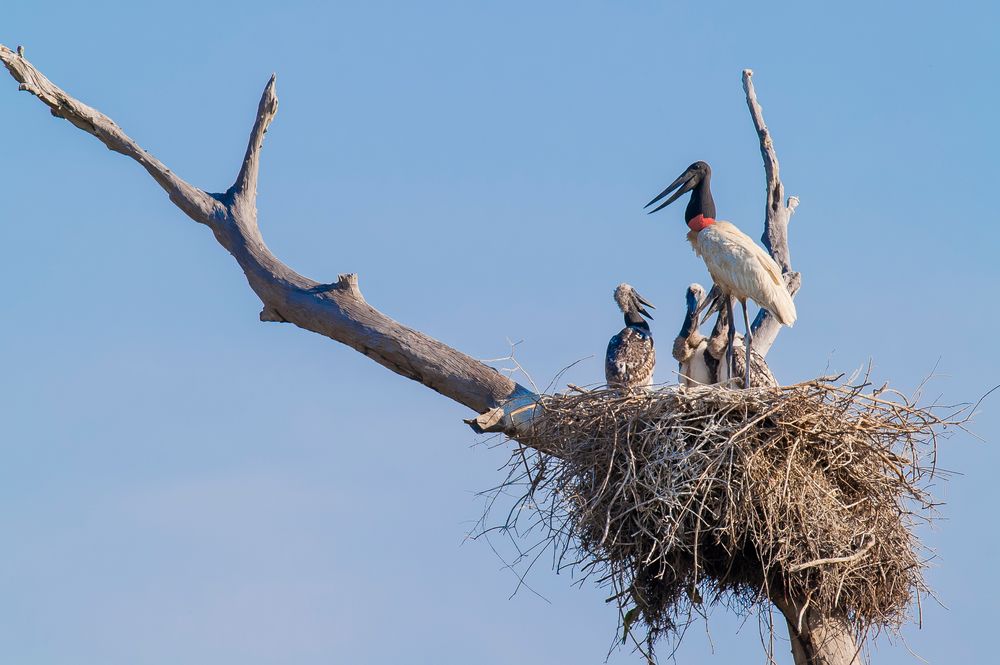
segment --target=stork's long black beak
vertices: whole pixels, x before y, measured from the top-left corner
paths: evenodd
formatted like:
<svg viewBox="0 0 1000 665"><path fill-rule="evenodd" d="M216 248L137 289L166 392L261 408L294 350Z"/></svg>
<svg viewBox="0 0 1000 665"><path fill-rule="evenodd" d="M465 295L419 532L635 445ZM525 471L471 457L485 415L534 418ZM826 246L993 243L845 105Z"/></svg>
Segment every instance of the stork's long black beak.
<svg viewBox="0 0 1000 665"><path fill-rule="evenodd" d="M707 321L714 313L723 311L725 297L714 283L712 288L696 310L696 315L704 311L704 315L701 321L703 323Z"/></svg>
<svg viewBox="0 0 1000 665"><path fill-rule="evenodd" d="M642 315L651 320L654 318L645 308L655 309L655 306L645 299L640 295L636 292L633 291L635 297L638 303L637 309Z"/></svg>
<svg viewBox="0 0 1000 665"><path fill-rule="evenodd" d="M654 204L677 188L677 191L659 206L648 212L651 214L656 212L667 206L684 194L692 190L697 184L696 174L690 169L686 171L651 201L644 206L645 209Z"/></svg>

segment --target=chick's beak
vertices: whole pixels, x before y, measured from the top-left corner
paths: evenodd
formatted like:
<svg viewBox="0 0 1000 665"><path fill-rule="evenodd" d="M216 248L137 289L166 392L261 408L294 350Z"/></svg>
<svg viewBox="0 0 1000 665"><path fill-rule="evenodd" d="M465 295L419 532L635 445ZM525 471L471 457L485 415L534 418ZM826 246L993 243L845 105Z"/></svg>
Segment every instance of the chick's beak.
<svg viewBox="0 0 1000 665"><path fill-rule="evenodd" d="M655 309L655 306L645 299L640 295L636 292L634 294L638 304L638 310L642 315L651 320L654 318L645 308Z"/></svg>

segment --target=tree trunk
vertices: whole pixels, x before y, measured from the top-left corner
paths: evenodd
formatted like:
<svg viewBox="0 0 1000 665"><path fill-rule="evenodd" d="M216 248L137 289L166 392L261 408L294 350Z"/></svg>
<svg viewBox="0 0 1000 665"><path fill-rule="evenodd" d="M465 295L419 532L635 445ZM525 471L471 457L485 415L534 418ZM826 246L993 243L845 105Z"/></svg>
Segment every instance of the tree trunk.
<svg viewBox="0 0 1000 665"><path fill-rule="evenodd" d="M860 645L845 616L821 616L784 595L772 593L771 600L786 618L795 665L860 665ZM786 201L775 148L758 102L752 80L753 71L746 69L743 73L743 84L747 103L758 137L765 170L767 188L764 232L761 240L782 270L789 293L794 297L802 283L800 274L792 270L788 240L788 225L800 201L792 195ZM761 309L752 326L754 347L762 356L767 354L782 326L769 311Z"/></svg>
<svg viewBox="0 0 1000 665"><path fill-rule="evenodd" d="M772 599L785 618L789 633L794 661L796 665L861 665L860 648L849 623L845 617L820 616L800 604L785 597L777 597Z"/></svg>

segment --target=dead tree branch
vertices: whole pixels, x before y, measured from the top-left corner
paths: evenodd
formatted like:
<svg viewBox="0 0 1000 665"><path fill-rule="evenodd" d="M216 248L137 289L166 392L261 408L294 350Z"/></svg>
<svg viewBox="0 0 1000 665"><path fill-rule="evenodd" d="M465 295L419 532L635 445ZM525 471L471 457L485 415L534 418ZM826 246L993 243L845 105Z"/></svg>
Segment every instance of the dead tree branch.
<svg viewBox="0 0 1000 665"><path fill-rule="evenodd" d="M105 146L138 162L167 193L171 201L193 220L209 227L220 244L233 255L262 304L261 321L288 322L346 344L398 374L413 379L481 414L492 414L487 425L504 427L503 415L490 412L514 397L532 394L492 368L424 334L400 324L369 305L360 293L356 274L341 275L335 283L320 283L298 274L274 256L264 242L258 224L256 208L257 179L264 136L278 109L273 75L262 94L243 164L234 185L223 194L210 194L186 182L140 146L110 118L74 98L50 81L20 54L0 44L0 59L23 90L32 93L48 106L55 117L62 118L99 139Z"/></svg>
<svg viewBox="0 0 1000 665"><path fill-rule="evenodd" d="M770 133L764 121L762 109L757 100L752 80L753 71L747 68L743 73L743 85L749 110L759 139L766 177L767 191L764 232L761 239L763 243L782 270L789 293L794 297L801 284L801 274L792 270L788 240L788 224L799 202L797 197L791 196L784 202L784 188L780 178L779 163ZM754 349L765 356L775 340L781 326L770 313L762 309L752 324Z"/></svg>

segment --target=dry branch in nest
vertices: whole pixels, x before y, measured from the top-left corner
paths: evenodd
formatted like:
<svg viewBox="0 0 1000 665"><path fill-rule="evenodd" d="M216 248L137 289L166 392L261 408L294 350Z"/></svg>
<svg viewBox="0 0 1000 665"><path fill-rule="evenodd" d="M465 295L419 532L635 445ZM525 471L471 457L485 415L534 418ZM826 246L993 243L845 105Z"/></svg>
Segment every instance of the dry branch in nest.
<svg viewBox="0 0 1000 665"><path fill-rule="evenodd" d="M927 590L922 575L926 558L913 527L931 517L934 506L926 488L935 471L936 438L946 426L963 424L937 407L921 408L897 393L818 380L786 387L730 390L712 386L674 387L627 397L608 390L544 397L544 411L513 460L509 482L529 484L515 517L501 528L523 535L543 528L542 544L553 547L557 568L570 568L610 589L620 611L619 635L649 655L657 638L678 632L702 602L723 602L747 611L769 609L768 599L785 598L826 616L844 616L860 639L883 628L896 629Z"/></svg>

